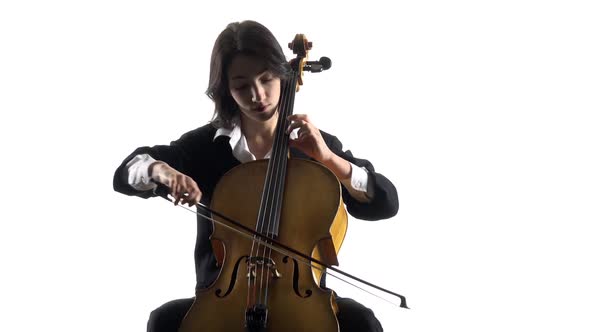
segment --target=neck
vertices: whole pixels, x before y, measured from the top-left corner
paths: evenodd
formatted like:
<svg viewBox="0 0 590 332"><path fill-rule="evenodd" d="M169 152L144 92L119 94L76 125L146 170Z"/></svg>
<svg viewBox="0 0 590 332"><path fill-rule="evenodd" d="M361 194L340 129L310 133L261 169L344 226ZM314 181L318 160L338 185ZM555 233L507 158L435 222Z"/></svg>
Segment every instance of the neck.
<svg viewBox="0 0 590 332"><path fill-rule="evenodd" d="M256 121L245 116L241 115L241 130L244 135L248 141L256 142L268 142L272 144L273 137L275 129L277 125L278 115L277 111L271 118L263 122Z"/></svg>

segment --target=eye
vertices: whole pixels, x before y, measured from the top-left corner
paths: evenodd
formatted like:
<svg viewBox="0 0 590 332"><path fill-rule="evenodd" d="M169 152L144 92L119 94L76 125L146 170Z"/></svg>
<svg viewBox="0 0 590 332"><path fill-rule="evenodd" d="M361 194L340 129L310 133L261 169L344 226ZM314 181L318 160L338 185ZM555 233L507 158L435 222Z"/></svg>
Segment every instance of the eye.
<svg viewBox="0 0 590 332"><path fill-rule="evenodd" d="M266 83L270 82L274 80L274 77L272 76L265 76L267 77L263 77L260 79L262 83Z"/></svg>

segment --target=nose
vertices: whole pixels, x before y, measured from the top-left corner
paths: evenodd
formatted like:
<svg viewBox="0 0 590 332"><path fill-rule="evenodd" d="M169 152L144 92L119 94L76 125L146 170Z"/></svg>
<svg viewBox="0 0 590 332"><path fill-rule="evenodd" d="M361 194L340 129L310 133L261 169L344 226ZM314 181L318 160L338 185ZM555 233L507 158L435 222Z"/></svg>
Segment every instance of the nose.
<svg viewBox="0 0 590 332"><path fill-rule="evenodd" d="M252 102L260 102L264 99L265 95L264 89L262 85L258 83L256 83L252 85Z"/></svg>

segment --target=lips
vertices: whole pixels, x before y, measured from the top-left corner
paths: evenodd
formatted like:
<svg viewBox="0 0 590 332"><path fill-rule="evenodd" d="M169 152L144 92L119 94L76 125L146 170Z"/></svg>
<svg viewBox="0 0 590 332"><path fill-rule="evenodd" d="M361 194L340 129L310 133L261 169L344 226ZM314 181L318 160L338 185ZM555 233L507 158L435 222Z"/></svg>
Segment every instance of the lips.
<svg viewBox="0 0 590 332"><path fill-rule="evenodd" d="M255 111L260 112L264 112L268 106L269 105L258 105L260 106L256 106L254 109Z"/></svg>

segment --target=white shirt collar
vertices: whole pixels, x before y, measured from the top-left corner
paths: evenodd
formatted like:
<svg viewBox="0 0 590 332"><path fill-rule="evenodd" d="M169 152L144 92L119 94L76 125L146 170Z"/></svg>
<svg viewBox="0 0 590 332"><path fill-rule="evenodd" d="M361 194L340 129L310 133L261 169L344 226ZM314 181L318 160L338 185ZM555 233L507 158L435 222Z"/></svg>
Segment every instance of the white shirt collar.
<svg viewBox="0 0 590 332"><path fill-rule="evenodd" d="M229 137L229 143L232 149L232 153L236 159L243 163L256 160L256 158L253 153L249 150L245 135L241 132L241 122L238 116L234 121L234 127L230 129L222 127L217 130L214 137L214 141L218 136L225 136ZM270 157L271 152L270 149L264 157L265 160Z"/></svg>

